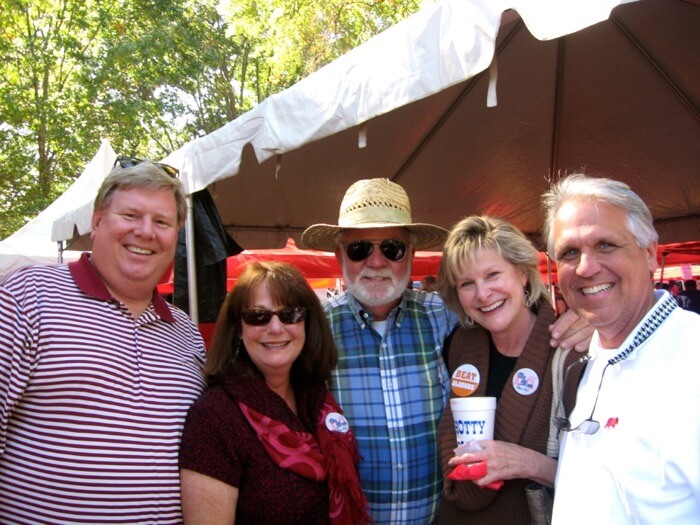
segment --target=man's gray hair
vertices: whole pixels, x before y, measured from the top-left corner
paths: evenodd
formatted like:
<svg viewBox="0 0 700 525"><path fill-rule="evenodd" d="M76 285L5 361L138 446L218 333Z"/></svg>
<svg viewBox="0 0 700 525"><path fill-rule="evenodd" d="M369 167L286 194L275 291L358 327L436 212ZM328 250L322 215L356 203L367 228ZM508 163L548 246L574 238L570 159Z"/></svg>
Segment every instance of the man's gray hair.
<svg viewBox="0 0 700 525"><path fill-rule="evenodd" d="M658 240L658 234L654 228L652 215L643 200L625 183L606 178L599 178L591 177L581 173L576 173L561 179L555 184L542 197L542 205L544 216L543 236L547 243L547 248L551 257L555 258L554 249L553 226L555 217L559 209L567 202L572 200L597 202L621 208L627 214L627 227L634 236L639 247L644 249Z"/></svg>

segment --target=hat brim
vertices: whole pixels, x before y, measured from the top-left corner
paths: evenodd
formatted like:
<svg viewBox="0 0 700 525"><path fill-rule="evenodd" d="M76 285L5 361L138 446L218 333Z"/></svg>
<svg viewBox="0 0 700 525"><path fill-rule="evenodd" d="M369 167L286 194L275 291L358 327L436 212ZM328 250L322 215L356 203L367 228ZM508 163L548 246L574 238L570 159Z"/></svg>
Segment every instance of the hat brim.
<svg viewBox="0 0 700 525"><path fill-rule="evenodd" d="M338 225L322 224L316 224L309 227L302 233L301 242L304 247L330 252L335 252L339 231L348 230L374 229L381 228L407 228L415 238L415 247L418 251L441 246L449 233L446 229L434 225L422 223L397 224L391 223L365 223L348 227L342 227Z"/></svg>

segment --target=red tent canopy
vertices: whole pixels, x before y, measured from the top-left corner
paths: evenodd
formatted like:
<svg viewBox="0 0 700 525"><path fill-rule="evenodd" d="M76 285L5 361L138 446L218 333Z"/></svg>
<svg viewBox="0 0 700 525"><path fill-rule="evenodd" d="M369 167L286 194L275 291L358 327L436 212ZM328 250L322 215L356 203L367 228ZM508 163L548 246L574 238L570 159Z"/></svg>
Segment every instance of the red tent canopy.
<svg viewBox="0 0 700 525"><path fill-rule="evenodd" d="M665 265L676 265L686 263L700 263L700 241L691 241L689 242L667 244L659 247L659 262L662 263L662 257L665 256Z"/></svg>
<svg viewBox="0 0 700 525"><path fill-rule="evenodd" d="M314 280L324 280L342 278L342 272L333 252L299 249L291 237L284 248L245 250L236 256L232 256L227 259L227 289L230 290L246 264L258 261L281 261L293 264L299 268L303 275L317 287L323 287L323 283ZM441 251L418 251L415 255L412 267L412 280L419 280L427 275L436 275L442 255ZM172 268L158 287L161 294L171 294L173 290L173 281Z"/></svg>
<svg viewBox="0 0 700 525"><path fill-rule="evenodd" d="M272 249L245 250L240 254L228 258L227 265L227 273L230 284L229 289L232 285L231 281L238 277L247 263L263 260L288 262L298 267L307 279L322 278L342 278L342 273L334 253L314 250L306 250L298 248L291 237L284 248ZM443 252L418 251L414 258L412 275L415 281L427 275L436 275L441 258Z"/></svg>
<svg viewBox="0 0 700 525"><path fill-rule="evenodd" d="M273 261L286 262L297 266L307 279L324 278L335 278L341 276L340 268L333 253L299 249L292 239L288 239L286 246L281 248L246 250L237 255L228 258L227 263L228 289L230 289L233 283L240 275L247 264L260 261Z"/></svg>
<svg viewBox="0 0 700 525"><path fill-rule="evenodd" d="M260 260L288 262L298 267L304 275L308 279L317 287L333 287L332 285L324 286L322 282L312 280L337 279L343 277L334 253L300 249L291 237L284 248L249 250L245 250L239 254L228 258L227 263L227 289L230 290L246 264ZM658 251L658 262L666 267L690 263L700 264L700 242L691 242L660 245ZM438 251L418 251L414 257L412 279L417 281L428 275L437 275L442 253ZM171 294L173 290L172 268L158 288L162 294ZM545 282L549 282L549 272L546 255L540 252L539 270ZM551 267L552 281L556 282L556 266L552 262Z"/></svg>

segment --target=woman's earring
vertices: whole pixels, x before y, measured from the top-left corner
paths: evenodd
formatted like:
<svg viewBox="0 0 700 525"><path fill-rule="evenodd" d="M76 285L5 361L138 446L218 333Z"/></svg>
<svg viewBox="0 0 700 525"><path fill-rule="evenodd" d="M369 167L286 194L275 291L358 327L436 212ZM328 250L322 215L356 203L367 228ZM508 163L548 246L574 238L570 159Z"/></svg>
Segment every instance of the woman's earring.
<svg viewBox="0 0 700 525"><path fill-rule="evenodd" d="M531 308L532 304L530 293L528 289L524 287L524 292L523 301L526 308Z"/></svg>
<svg viewBox="0 0 700 525"><path fill-rule="evenodd" d="M242 339L239 339L237 345L232 345L234 346L234 350L233 355L231 359L231 363L235 362L236 359L239 354L239 353L243 347L243 343Z"/></svg>
<svg viewBox="0 0 700 525"><path fill-rule="evenodd" d="M475 323L473 319L470 316L465 314L463 318L463 322L466 327L473 327Z"/></svg>

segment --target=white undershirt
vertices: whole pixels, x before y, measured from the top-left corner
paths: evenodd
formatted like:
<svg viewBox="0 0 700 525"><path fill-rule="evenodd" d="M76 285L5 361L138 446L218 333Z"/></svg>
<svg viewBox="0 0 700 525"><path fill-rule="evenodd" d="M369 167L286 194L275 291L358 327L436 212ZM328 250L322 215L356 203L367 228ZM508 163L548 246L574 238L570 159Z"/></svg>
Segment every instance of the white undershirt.
<svg viewBox="0 0 700 525"><path fill-rule="evenodd" d="M383 337L385 336L387 324L388 320L382 320L380 321L372 321L372 325L376 332L379 334Z"/></svg>

